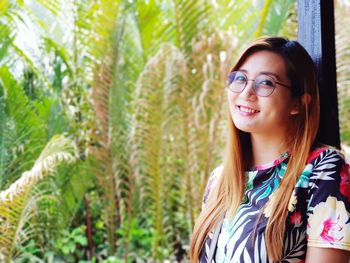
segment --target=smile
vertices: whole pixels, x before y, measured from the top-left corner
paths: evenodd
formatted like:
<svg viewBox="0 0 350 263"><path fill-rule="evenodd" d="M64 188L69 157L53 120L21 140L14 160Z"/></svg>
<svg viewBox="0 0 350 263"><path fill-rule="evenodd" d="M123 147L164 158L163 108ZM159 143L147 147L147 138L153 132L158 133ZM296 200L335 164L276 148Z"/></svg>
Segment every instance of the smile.
<svg viewBox="0 0 350 263"><path fill-rule="evenodd" d="M239 105L237 105L238 109L242 112L247 113L257 113L260 111L256 110L255 110L251 108Z"/></svg>

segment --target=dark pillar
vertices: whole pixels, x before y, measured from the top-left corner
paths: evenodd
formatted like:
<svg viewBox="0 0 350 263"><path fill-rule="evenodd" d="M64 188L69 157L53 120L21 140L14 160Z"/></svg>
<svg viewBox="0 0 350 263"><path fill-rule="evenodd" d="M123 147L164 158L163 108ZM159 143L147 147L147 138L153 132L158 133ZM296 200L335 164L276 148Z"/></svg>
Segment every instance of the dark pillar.
<svg viewBox="0 0 350 263"><path fill-rule="evenodd" d="M307 50L313 59L318 72L320 91L321 112L320 121L320 127L318 133L318 137L321 142L340 148L340 145L337 92L336 79L335 43L334 16L334 11L333 0L298 0L298 40Z"/></svg>

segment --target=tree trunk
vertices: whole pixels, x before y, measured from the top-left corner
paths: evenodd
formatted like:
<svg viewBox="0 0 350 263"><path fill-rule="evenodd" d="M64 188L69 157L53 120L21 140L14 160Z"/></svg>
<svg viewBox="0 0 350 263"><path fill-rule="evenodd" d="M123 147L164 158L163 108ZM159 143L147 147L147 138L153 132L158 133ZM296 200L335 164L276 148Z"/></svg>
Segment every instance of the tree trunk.
<svg viewBox="0 0 350 263"><path fill-rule="evenodd" d="M88 194L86 194L85 197L86 216L86 234L88 242L88 248L87 259L90 260L92 259L94 253L93 238L93 233L91 221L91 217L90 202Z"/></svg>

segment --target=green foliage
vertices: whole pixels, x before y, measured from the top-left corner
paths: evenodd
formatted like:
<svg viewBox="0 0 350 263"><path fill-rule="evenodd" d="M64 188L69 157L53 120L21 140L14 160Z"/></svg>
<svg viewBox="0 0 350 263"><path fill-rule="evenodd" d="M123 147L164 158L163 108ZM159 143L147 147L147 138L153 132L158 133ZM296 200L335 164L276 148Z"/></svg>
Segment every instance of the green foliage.
<svg viewBox="0 0 350 263"><path fill-rule="evenodd" d="M287 22L289 17L293 14L293 9L296 2L295 0L279 0L275 1L269 1L271 2L269 7L268 12L266 15L266 20L262 31L262 35L280 35L280 34L284 35L283 29L283 25ZM290 34L295 34L296 31L291 31ZM289 37L294 37L294 35L291 36L285 35Z"/></svg>
<svg viewBox="0 0 350 263"><path fill-rule="evenodd" d="M6 134L3 135L4 142L7 146L2 149L4 158L7 155L7 161L2 172L2 184L8 185L11 180L15 179L24 171L33 165L33 156L38 155L40 150L44 145L46 136L45 131L41 127L43 124L34 111L34 108L32 103L20 85L5 65L0 68L0 85L6 95L6 99L4 100L3 109L5 113L4 125L6 128ZM26 156L22 153L28 149Z"/></svg>
<svg viewBox="0 0 350 263"><path fill-rule="evenodd" d="M125 246L128 246L127 250L132 252L128 258L128 261L137 260L141 259L145 260L151 257L151 251L154 235L154 228L153 230L140 225L140 223L137 218L133 218L121 228L116 231L119 237L119 249L116 254L122 259L125 254L126 250Z"/></svg>
<svg viewBox="0 0 350 263"><path fill-rule="evenodd" d="M32 168L22 174L20 178L13 183L5 190L0 192L0 215L1 219L0 230L0 256L7 262L21 256L18 252L18 247L25 242L32 238L34 231L35 225L29 223L33 218L36 212L35 207L36 203L40 196L40 193L32 194L32 190L39 181L44 177L53 172L56 167L63 162L71 162L75 160L76 156L76 151L72 142L63 137L55 136L49 142L36 160Z"/></svg>
<svg viewBox="0 0 350 263"><path fill-rule="evenodd" d="M81 226L79 227L74 229L70 231L68 230L63 230L61 238L57 239L55 243L55 247L59 253L61 253L64 257L64 258L68 259L68 256L72 256L74 254L78 254L79 259L83 256L81 252L77 253L80 251L79 246L86 246L87 244L87 240L85 234L85 226Z"/></svg>

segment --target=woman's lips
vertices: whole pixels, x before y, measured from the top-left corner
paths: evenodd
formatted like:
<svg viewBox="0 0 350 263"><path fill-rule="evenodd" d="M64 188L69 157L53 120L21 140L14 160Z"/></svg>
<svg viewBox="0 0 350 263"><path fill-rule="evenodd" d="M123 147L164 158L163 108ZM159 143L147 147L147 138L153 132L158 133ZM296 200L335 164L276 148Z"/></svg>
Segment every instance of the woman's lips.
<svg viewBox="0 0 350 263"><path fill-rule="evenodd" d="M246 106L240 105L235 106L237 107L240 113L241 114L245 116L251 116L256 114L260 112L261 111L256 110Z"/></svg>

